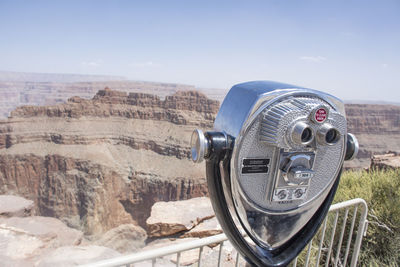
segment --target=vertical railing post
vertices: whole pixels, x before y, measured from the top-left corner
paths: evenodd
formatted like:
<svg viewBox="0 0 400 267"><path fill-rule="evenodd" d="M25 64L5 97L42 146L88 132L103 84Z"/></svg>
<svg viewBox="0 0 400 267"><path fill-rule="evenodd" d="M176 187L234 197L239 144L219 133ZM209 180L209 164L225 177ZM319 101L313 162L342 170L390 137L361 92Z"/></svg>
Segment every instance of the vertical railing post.
<svg viewBox="0 0 400 267"><path fill-rule="evenodd" d="M365 229L365 227L367 220L368 208L367 203L362 199L358 199L361 201L359 205L361 206L361 210L360 219L359 225L355 242L354 246L352 259L351 262L351 266L356 266L361 246L361 244Z"/></svg>

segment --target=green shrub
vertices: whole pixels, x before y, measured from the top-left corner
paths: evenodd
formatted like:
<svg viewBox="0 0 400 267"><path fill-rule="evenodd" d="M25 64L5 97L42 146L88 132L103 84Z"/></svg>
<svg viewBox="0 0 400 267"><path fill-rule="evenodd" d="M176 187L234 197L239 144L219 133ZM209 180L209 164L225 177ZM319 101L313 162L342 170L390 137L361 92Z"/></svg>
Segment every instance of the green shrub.
<svg viewBox="0 0 400 267"><path fill-rule="evenodd" d="M368 215L368 225L367 234L363 239L359 260L359 266L400 266L400 169L395 170L385 170L359 171L347 171L343 173L335 199L335 203L355 198L362 198L367 202L369 210Z"/></svg>

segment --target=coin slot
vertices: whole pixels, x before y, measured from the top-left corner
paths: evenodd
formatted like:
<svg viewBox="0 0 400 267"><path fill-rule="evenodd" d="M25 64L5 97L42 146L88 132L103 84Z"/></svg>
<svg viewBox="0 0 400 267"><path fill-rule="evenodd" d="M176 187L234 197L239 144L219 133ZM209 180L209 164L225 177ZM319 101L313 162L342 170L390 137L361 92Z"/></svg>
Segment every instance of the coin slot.
<svg viewBox="0 0 400 267"><path fill-rule="evenodd" d="M268 167L269 162L270 164L270 159L266 158L245 158L247 159L243 159L242 174L249 174L264 173L268 173L269 168Z"/></svg>

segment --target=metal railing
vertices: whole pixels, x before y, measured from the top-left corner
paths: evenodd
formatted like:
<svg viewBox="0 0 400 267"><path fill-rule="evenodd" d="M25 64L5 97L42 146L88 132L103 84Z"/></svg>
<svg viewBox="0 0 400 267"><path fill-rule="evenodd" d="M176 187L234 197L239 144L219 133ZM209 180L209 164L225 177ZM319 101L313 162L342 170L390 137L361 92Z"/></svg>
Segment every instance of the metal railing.
<svg viewBox="0 0 400 267"><path fill-rule="evenodd" d="M357 198L332 205L327 216L318 232L305 248L301 254L293 261L292 266L348 266L356 266L363 237L366 231L368 208L366 202L362 199ZM167 246L155 249L109 259L93 263L82 265L86 267L137 266L135 263L141 263L141 266L182 266L187 265L200 267L203 266L245 266L245 262L233 248L224 252L224 246L230 245L225 234L220 234L214 236ZM183 253L187 253L187 250L198 254L197 259L188 264L181 261ZM210 251L219 256L215 257L215 263L210 263L211 256ZM205 247L209 249L208 253L205 252ZM162 258L169 255L169 259ZM212 250L208 248L213 246ZM358 219L358 227L356 222Z"/></svg>

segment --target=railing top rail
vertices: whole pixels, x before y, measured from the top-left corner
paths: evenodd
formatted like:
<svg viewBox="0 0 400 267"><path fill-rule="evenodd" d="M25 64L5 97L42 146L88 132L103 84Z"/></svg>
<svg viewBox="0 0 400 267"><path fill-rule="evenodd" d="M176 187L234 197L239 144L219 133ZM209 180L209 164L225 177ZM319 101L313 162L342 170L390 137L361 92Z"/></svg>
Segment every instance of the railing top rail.
<svg viewBox="0 0 400 267"><path fill-rule="evenodd" d="M208 245L222 242L227 240L226 234L219 234L213 236L185 242L171 246L167 246L150 250L140 252L123 256L108 259L93 263L82 265L79 266L84 267L100 267L113 266L124 265L130 263L138 262L168 255L179 252L197 248Z"/></svg>
<svg viewBox="0 0 400 267"><path fill-rule="evenodd" d="M351 206L359 204L362 208L365 213L368 211L368 207L366 202L364 199L358 198L354 198L356 199L353 199L345 201L331 205L329 211L333 211Z"/></svg>

